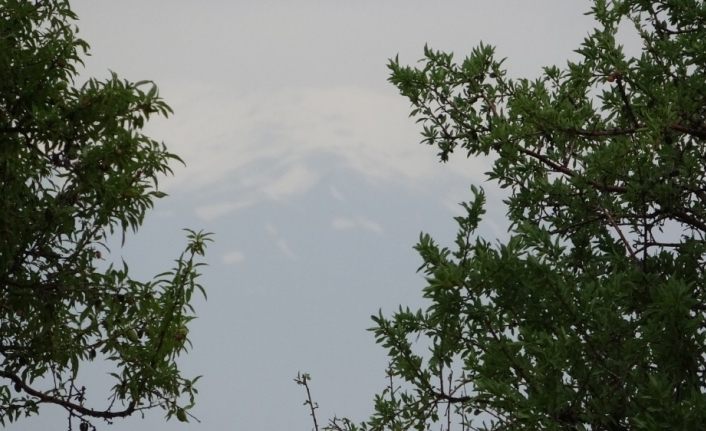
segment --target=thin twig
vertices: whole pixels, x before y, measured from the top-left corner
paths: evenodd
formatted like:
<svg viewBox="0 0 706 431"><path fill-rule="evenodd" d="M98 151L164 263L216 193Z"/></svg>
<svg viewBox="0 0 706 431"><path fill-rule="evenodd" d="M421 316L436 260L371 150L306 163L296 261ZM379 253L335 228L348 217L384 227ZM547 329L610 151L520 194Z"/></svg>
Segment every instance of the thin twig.
<svg viewBox="0 0 706 431"><path fill-rule="evenodd" d="M622 231L613 218L608 210L601 208L600 209L606 217L609 223L613 228L619 236L630 256L634 262L640 261L637 257L635 252L627 239Z"/></svg>
<svg viewBox="0 0 706 431"><path fill-rule="evenodd" d="M310 410L310 414L313 420L314 426L314 431L319 431L318 423L316 418L315 409L318 408L318 404L314 403L312 399L308 382L311 380L309 373L298 373L296 378L293 380L299 385L304 386L307 394L307 399L304 403L304 405L309 405Z"/></svg>

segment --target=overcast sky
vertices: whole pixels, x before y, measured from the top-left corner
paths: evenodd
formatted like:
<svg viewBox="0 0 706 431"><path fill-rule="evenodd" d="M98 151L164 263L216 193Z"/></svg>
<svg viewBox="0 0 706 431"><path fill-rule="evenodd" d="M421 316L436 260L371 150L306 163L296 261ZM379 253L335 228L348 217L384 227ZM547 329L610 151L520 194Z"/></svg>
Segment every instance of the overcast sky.
<svg viewBox="0 0 706 431"><path fill-rule="evenodd" d="M483 185L489 193L490 215L481 232L489 240L505 235L500 193L482 177L489 162L458 157L443 166L436 159L434 149L420 145L418 126L408 117L409 105L388 82L387 60L399 54L401 62L414 63L422 56L424 44L464 56L481 41L494 45L513 76L537 77L543 65L563 65L594 25L585 15L590 3L582 0L348 1L280 1L74 0L73 5L80 18L80 34L92 47L84 75L105 78L111 70L130 80L153 79L176 115L150 124L149 132L185 159L187 166L162 183L170 196L159 202L138 236L129 238L124 250L112 250L127 260L136 274L145 278L169 268L184 243L183 227L214 231L216 241L209 249L203 278L209 301L198 300L191 334L194 350L182 360L186 375L203 374L197 406L193 411L202 423L163 422L162 411L152 411L144 418L127 419L99 429L126 430L308 430L313 427L303 402L305 393L291 381L300 370L310 372L320 423L335 414L363 420L372 412L372 397L385 386L386 355L368 331L371 313L394 311L398 305L420 306L423 278L415 272L421 262L412 249L422 230L449 244L456 232L452 217L460 212L456 203L469 198L469 185ZM39 418L22 421L9 429L62 429L66 422L63 412L44 407ZM95 408L105 407L100 394L87 394ZM86 378L102 375L94 369Z"/></svg>

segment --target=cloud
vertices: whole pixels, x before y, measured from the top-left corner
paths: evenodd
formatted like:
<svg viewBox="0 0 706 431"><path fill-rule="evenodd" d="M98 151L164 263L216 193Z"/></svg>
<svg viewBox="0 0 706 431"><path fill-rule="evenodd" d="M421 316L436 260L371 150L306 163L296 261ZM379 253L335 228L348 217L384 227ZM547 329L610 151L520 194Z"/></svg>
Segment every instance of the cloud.
<svg viewBox="0 0 706 431"><path fill-rule="evenodd" d="M245 255L241 252L236 250L233 250L223 255L222 259L223 263L230 265L232 265L240 263L245 259Z"/></svg>
<svg viewBox="0 0 706 431"><path fill-rule="evenodd" d="M377 234L381 234L385 231L378 223L362 217L349 218L343 217L338 217L333 219L331 225L334 230L342 230L363 229Z"/></svg>
<svg viewBox="0 0 706 431"><path fill-rule="evenodd" d="M218 185L221 190L225 188L235 192L245 200L266 201L282 201L294 196L304 193L317 184L320 176L308 163L293 159L283 160L267 163L254 163L230 174L227 180Z"/></svg>
<svg viewBox="0 0 706 431"><path fill-rule="evenodd" d="M338 201L343 203L346 202L346 198L344 196L335 186L331 185L330 184L329 190L332 197Z"/></svg>
<svg viewBox="0 0 706 431"><path fill-rule="evenodd" d="M188 86L170 97L178 118L156 123L156 135L165 140L171 149L185 160L187 167L165 181L167 189L178 187L196 192L233 193L255 204L265 201L281 201L311 189L338 164L351 169L374 184L396 183L417 190L440 173L434 150L419 144L419 128L408 116L408 104L404 98L393 93L357 87L288 88L255 92L248 94L229 94L228 90L216 91L205 85ZM488 170L488 163L479 159L467 160L460 156L461 162L451 161L443 170L453 175L481 180L483 171ZM216 217L239 208L236 203L220 203L201 210L201 217Z"/></svg>
<svg viewBox="0 0 706 431"><path fill-rule="evenodd" d="M201 219L208 222L239 209L245 208L253 204L252 202L246 201L242 201L240 202L227 202L219 203L197 207L195 210L197 216Z"/></svg>
<svg viewBox="0 0 706 431"><path fill-rule="evenodd" d="M293 195L297 195L307 191L318 182L319 176L311 170L301 165L294 165L279 176L264 184L262 188L263 193L272 200L279 201Z"/></svg>
<svg viewBox="0 0 706 431"><path fill-rule="evenodd" d="M269 223L268 222L265 226L265 230L267 234L271 237L276 237L278 234L278 230L273 224Z"/></svg>
<svg viewBox="0 0 706 431"><path fill-rule="evenodd" d="M298 256L292 249L289 244L287 240L281 236L277 227L270 223L265 224L265 230L268 236L272 239L274 244L279 251L288 258L292 260L297 260Z"/></svg>
<svg viewBox="0 0 706 431"><path fill-rule="evenodd" d="M297 260L297 256L291 248L288 243L284 238L278 238L275 243L278 249L287 257L293 260Z"/></svg>
<svg viewBox="0 0 706 431"><path fill-rule="evenodd" d="M319 181L319 175L303 165L298 164L287 168L277 176L273 176L266 173L261 173L251 176L243 176L238 183L228 185L232 188L228 194L235 194L241 197L237 202L222 202L200 206L195 209L197 216L201 219L208 222L264 201L282 202L294 196L305 193Z"/></svg>

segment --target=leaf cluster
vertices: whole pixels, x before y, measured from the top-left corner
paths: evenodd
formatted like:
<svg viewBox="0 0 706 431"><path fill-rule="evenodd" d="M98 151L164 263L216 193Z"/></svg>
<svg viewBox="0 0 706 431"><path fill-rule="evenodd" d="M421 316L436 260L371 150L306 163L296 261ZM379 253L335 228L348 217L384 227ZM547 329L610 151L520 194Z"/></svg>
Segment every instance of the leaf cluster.
<svg viewBox="0 0 706 431"><path fill-rule="evenodd" d="M508 242L490 243L475 233L483 214L484 193L476 188L463 216L456 219L459 229L455 247L443 247L423 233L417 246L427 284L422 293L431 305L418 311L401 308L391 316L373 315L375 340L387 350L395 383L376 398L374 416L363 424L334 420L331 429L364 430L449 429L456 426L464 430L606 430L699 429L706 420L706 342L704 258L706 249L706 9L703 1L596 0L590 12L598 24L577 50L579 60L545 68L537 79L510 79L491 46L480 44L464 61L456 62L451 54L425 48L421 67L405 66L396 59L390 61L391 81L412 104L411 115L421 124L423 143L435 147L442 162L459 150L469 156L492 154L495 161L487 176L509 191L506 202L511 229ZM620 25L630 25L642 40L643 50L637 58L627 56L615 36Z"/></svg>
<svg viewBox="0 0 706 431"><path fill-rule="evenodd" d="M181 160L160 143L142 133L142 128L153 115L167 116L172 111L160 97L156 86L149 81L129 82L113 74L105 80L91 79L78 86L76 75L89 46L77 36L76 17L66 0L37 1L1 0L0 9L0 235L0 425L37 412L39 404L58 404L84 424L91 418L113 419L158 406L186 421L186 409L193 405L195 379L183 378L174 360L189 345L187 325L194 315L190 304L194 291L204 291L198 281L200 262L210 235L188 230L188 245L171 270L145 282L131 279L127 264L112 266L106 241L110 236L137 230L156 199L166 196L158 188L158 176L171 173L170 163ZM95 407L87 401L92 397L80 382L80 364L100 359L113 365L114 384L106 407Z"/></svg>

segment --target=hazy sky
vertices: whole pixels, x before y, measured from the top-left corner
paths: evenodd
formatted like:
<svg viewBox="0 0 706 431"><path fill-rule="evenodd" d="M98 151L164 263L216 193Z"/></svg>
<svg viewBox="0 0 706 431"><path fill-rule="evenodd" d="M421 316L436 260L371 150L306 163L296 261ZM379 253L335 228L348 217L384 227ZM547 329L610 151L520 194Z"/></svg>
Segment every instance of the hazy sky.
<svg viewBox="0 0 706 431"><path fill-rule="evenodd" d="M80 34L92 47L85 76L107 77L109 69L130 80L153 79L176 113L171 119L154 121L148 130L185 159L187 166L162 183L171 196L160 201L138 236L129 238L125 249L113 251L126 259L139 276L148 277L169 268L184 242L183 227L214 231L216 241L209 249L203 280L210 299L197 302L197 318L190 334L195 349L181 361L187 375L203 374L197 406L193 411L202 423L164 422L162 412L154 410L144 419L128 419L100 429L128 430L311 430L303 391L291 381L300 370L310 372L320 423L335 414L362 420L372 411L372 396L385 386L386 355L366 329L372 325L369 316L380 310L390 313L399 305L421 306L422 277L414 272L421 262L412 249L422 230L449 244L455 232L452 216L459 213L457 203L468 198L470 184L484 185L489 193L490 215L481 232L489 240L505 235L500 193L483 179L488 161L464 159L460 153L450 164L440 165L432 148L419 145L418 127L408 115L409 105L388 82L387 59L398 54L402 62L413 63L421 58L424 44L464 56L482 40L496 46L513 76L538 76L542 65L564 64L593 26L584 0L348 1L280 1L74 0L73 5L80 18ZM15 424L9 429L64 429L66 416L58 409L44 408L40 417ZM105 407L99 393L88 393L93 408ZM103 374L98 368L87 375L87 380Z"/></svg>

